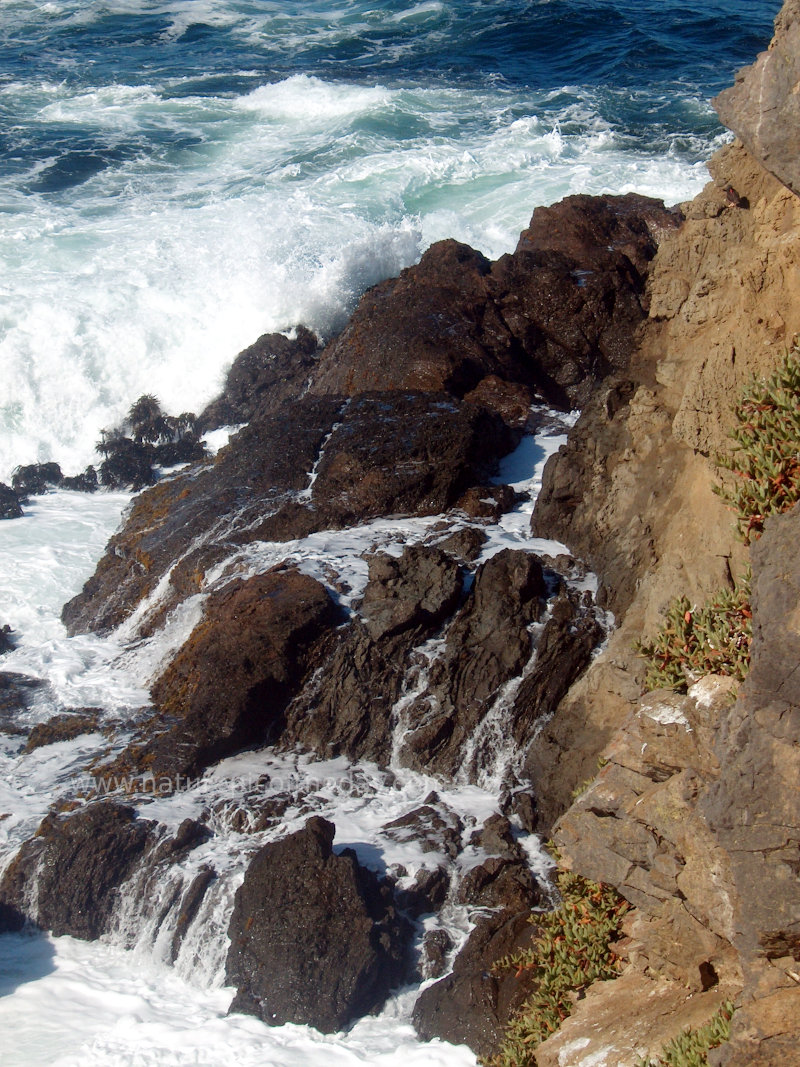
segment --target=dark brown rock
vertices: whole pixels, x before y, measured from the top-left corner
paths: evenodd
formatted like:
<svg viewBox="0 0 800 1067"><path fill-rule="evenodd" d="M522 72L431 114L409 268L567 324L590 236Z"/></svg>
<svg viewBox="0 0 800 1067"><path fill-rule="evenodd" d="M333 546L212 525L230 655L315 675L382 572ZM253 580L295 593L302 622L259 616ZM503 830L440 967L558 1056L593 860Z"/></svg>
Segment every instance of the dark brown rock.
<svg viewBox="0 0 800 1067"><path fill-rule="evenodd" d="M537 208L513 255L505 255L492 267L493 294L503 319L531 369L531 382L552 402L565 407L583 406L598 380L627 366L638 328L646 314L644 279L662 233L678 227L680 215L664 210L662 203L631 194L617 197L570 196L552 207Z"/></svg>
<svg viewBox="0 0 800 1067"><path fill-rule="evenodd" d="M0 520L7 519L12 519L22 517L23 513L19 497L13 489L4 483L0 483Z"/></svg>
<svg viewBox="0 0 800 1067"><path fill-rule="evenodd" d="M387 836L399 841L413 841L426 853L437 853L453 859L458 855L462 847L463 824L457 814L441 803L436 793L432 793L426 799L426 803L403 816L385 825L384 832Z"/></svg>
<svg viewBox="0 0 800 1067"><path fill-rule="evenodd" d="M513 350L511 335L492 307L487 286L491 263L477 251L451 240L434 243L417 265L369 290L362 298L344 332L323 352L312 389L320 393L350 395L378 390L410 390L443 391L462 398L489 373L510 381L525 381L526 375ZM486 343L488 331L492 336L491 349Z"/></svg>
<svg viewBox="0 0 800 1067"><path fill-rule="evenodd" d="M460 404L442 394L403 394L360 397L346 404L339 400L311 397L252 420L217 457L215 462L165 480L137 498L125 527L112 537L103 560L80 594L64 607L63 617L71 633L86 629L104 631L117 625L154 589L167 570L170 574L169 590L142 626L146 633L180 600L200 590L207 570L238 543L260 539L280 541L303 536L318 529L337 528L387 514L430 514L448 509L469 486L482 483L493 471L498 458L512 449L517 438L497 416L473 404Z"/></svg>
<svg viewBox="0 0 800 1067"><path fill-rule="evenodd" d="M264 335L237 356L227 374L222 393L203 411L197 422L202 431L249 422L256 413L275 409L281 404L295 400L302 391L302 387L314 366L318 342L316 336L304 326L297 326L294 338L275 333Z"/></svg>
<svg viewBox="0 0 800 1067"><path fill-rule="evenodd" d="M514 490L507 485L483 487L472 487L456 501L455 507L473 518L485 518L496 522L517 503L517 496Z"/></svg>
<svg viewBox="0 0 800 1067"><path fill-rule="evenodd" d="M193 775L210 763L253 743L268 744L280 736L285 708L300 687L311 664L314 644L338 619L338 613L321 583L295 570L279 568L254 578L234 581L209 598L203 619L152 688L154 702L173 725L147 748L149 769L157 776Z"/></svg>
<svg viewBox="0 0 800 1067"><path fill-rule="evenodd" d="M424 979L441 977L445 969L447 956L453 947L453 942L445 930L437 929L428 932L423 939L420 962L420 976Z"/></svg>
<svg viewBox="0 0 800 1067"><path fill-rule="evenodd" d="M153 823L137 819L133 809L112 803L97 803L66 816L48 815L39 827L36 835L24 844L6 871L0 884L0 902L7 907L15 908L31 921L57 935L68 935L88 940L96 939L107 929L119 888L133 873L153 840Z"/></svg>
<svg viewBox="0 0 800 1067"><path fill-rule="evenodd" d="M424 914L430 914L438 912L446 900L450 887L450 877L442 866L432 868L421 868L417 873L412 886L398 891L396 895L399 907L411 918L417 918ZM434 976L431 971L424 976L429 977ZM449 936L447 942L449 946Z"/></svg>
<svg viewBox="0 0 800 1067"><path fill-rule="evenodd" d="M361 867L350 850L338 855L331 850L335 827L321 818L311 818L302 830L263 847L251 862L236 897L229 932L231 944L226 966L227 980L238 988L231 1009L256 1015L272 1026L289 1022L311 1025L324 1032L336 1031L382 1005L391 987L400 981L405 971L405 928L394 912L388 891L382 890L375 875Z"/></svg>
<svg viewBox="0 0 800 1067"><path fill-rule="evenodd" d="M250 417L250 422L216 458L143 492L83 591L63 609L70 633L117 627L169 572L169 587L139 623L142 634L152 631L178 602L202 588L205 574L233 546L249 539L286 540L391 514L430 514L449 509L473 487L485 485L499 457L510 451L528 417L527 402L540 393L563 407L585 402L600 377L626 364L644 308L644 275L660 231L676 225L676 217L654 201L634 197L576 198L535 215L516 252L493 266L478 253L453 241L435 244L416 266L366 293L345 331L316 356L313 337L300 329L294 342L277 334L263 338L237 360L219 407L206 413L207 423ZM504 497L488 514L508 505Z"/></svg>
<svg viewBox="0 0 800 1067"><path fill-rule="evenodd" d="M35 691L42 689L46 683L39 679L15 672L1 671L0 676L0 726L5 732L14 733L24 732L16 721L17 715L31 704Z"/></svg>
<svg viewBox="0 0 800 1067"><path fill-rule="evenodd" d="M523 679L514 702L514 737L518 744L524 745L531 737L542 717L553 712L574 681L586 668L605 633L594 616L593 604L582 611L569 595L562 595L554 603L548 620L537 642L537 659L533 670Z"/></svg>
<svg viewBox="0 0 800 1067"><path fill-rule="evenodd" d="M484 531L478 528L471 526L459 530L446 536L434 535L432 542L439 548L456 559L468 563L474 562L479 556L486 541L486 535Z"/></svg>
<svg viewBox="0 0 800 1067"><path fill-rule="evenodd" d="M360 608L369 637L374 641L417 627L422 632L431 632L452 613L460 598L462 584L459 569L452 559L439 549L421 545L406 547L401 556L397 558L381 552L369 560L369 579Z"/></svg>
<svg viewBox="0 0 800 1067"><path fill-rule="evenodd" d="M512 913L528 910L541 903L542 899L538 886L523 856L491 856L466 874L458 888L458 899L475 907L500 908Z"/></svg>
<svg viewBox="0 0 800 1067"><path fill-rule="evenodd" d="M71 633L87 630L104 631L117 626L151 592L170 567L173 595L159 605L158 619L181 598L200 590L206 569L235 543L235 527L250 528L256 520L277 512L290 495L306 487L320 447L342 405L337 401L299 403L255 422L241 431L213 461L166 479L136 498L124 527L113 536L94 574L79 595L65 605L62 617ZM219 528L218 538L201 536ZM221 529L218 524L224 516L229 520Z"/></svg>
<svg viewBox="0 0 800 1067"><path fill-rule="evenodd" d="M390 757L393 707L401 694L406 669L412 666L412 649L432 635L456 607L461 593L461 576L457 564L439 548L418 545L407 547L398 559L383 553L373 556L369 564L369 578L360 610L364 620L354 619L346 629L336 631L319 651L318 662L326 662L288 709L282 744L291 746L299 743L325 756L345 754L353 758L367 758L384 765Z"/></svg>
<svg viewBox="0 0 800 1067"><path fill-rule="evenodd" d="M627 485L624 497L619 491L613 498L615 526L611 537L603 524L612 489L616 467L622 463L632 444L629 422L634 386L629 380L613 376L602 384L586 405L565 446L548 461L530 525L534 535L554 538L568 545L572 553L586 561L602 580L597 601L621 617L631 602L643 575L652 569L657 560L653 537L641 517L652 504L654 496L667 498L680 472L680 457L667 424L651 432L652 451L641 459L642 473L634 484Z"/></svg>
<svg viewBox="0 0 800 1067"><path fill-rule="evenodd" d="M312 389L322 392L351 395L376 389L429 389L480 400L519 426L526 420L520 399L539 392L555 403L570 407L585 401L593 384L612 369L625 366L632 347L634 331L644 317L644 276L661 234L677 225L679 217L654 200L631 195L622 197L571 197L550 209L537 209L515 252L492 265L476 251L453 241L438 242L427 251L418 265L365 293L344 333L323 352Z"/></svg>
<svg viewBox="0 0 800 1067"><path fill-rule="evenodd" d="M505 549L478 568L472 592L447 633L444 653L431 665L428 692L408 709L409 732L406 736L403 757L414 766L451 774L461 765L463 744L486 713L500 686L519 673L531 655L532 643L527 627L542 612L545 589L542 570L536 558L526 552Z"/></svg>
<svg viewBox="0 0 800 1067"><path fill-rule="evenodd" d="M501 911L479 921L454 963L452 973L425 990L416 1001L413 1016L413 1024L423 1041L436 1038L456 1044L466 1043L480 1056L487 1057L495 1053L510 1017L518 1010L531 991L524 981L516 981L513 972L493 973L492 966L500 958L530 944L534 931L527 912L517 914Z"/></svg>
<svg viewBox="0 0 800 1067"><path fill-rule="evenodd" d="M25 749L28 752L40 747L67 740L71 740L83 734L91 733L97 729L100 713L98 709L83 709L79 711L63 713L34 726L30 733Z"/></svg>
<svg viewBox="0 0 800 1067"><path fill-rule="evenodd" d="M411 631L374 643L360 620L354 620L345 631L334 631L318 650L318 662L325 665L314 674L286 711L286 724L280 744L290 748L299 744L325 758L344 754L351 758L369 759L386 766L391 752L392 710L402 691L405 664L416 633Z"/></svg>

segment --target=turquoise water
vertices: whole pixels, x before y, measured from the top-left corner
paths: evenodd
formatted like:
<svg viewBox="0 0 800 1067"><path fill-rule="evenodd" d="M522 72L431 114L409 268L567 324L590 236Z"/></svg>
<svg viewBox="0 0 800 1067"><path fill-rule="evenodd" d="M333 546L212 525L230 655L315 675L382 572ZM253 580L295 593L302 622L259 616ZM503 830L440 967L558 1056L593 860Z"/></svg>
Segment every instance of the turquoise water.
<svg viewBox="0 0 800 1067"><path fill-rule="evenodd" d="M425 0L415 3L344 0L340 4L141 0L96 3L5 1L0 16L0 356L0 480L18 463L57 458L69 473L91 461L100 428L115 423L141 392L153 392L172 410L198 409L212 396L235 353L263 332L305 322L326 336L339 329L363 288L413 262L436 239L454 235L494 257L511 248L534 207L572 192L641 191L675 202L693 196L707 179L704 162L724 135L708 102L767 43L778 4L632 0Z"/></svg>

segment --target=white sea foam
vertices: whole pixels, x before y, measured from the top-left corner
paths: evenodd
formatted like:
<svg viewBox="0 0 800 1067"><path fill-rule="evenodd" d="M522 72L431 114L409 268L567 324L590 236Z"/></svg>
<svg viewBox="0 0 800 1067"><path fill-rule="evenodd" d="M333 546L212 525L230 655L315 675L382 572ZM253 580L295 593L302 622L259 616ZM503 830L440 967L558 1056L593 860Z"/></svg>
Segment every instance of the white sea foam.
<svg viewBox="0 0 800 1067"><path fill-rule="evenodd" d="M0 990L15 993L0 999L0 1028L4 1034L3 1067L110 1067L182 1067L195 1064L207 1067L306 1067L316 1063L348 1067L466 1067L477 1062L469 1050L437 1042L420 1044L403 1013L364 1019L346 1034L322 1035L309 1027L289 1025L272 1029L252 1017L226 1014L232 993L231 989L201 990L180 978L175 971L112 946L86 943L71 939L6 934L0 938Z"/></svg>
<svg viewBox="0 0 800 1067"><path fill-rule="evenodd" d="M184 95L180 80L166 85L107 85L71 91L62 82L10 83L0 86L0 105L19 117L21 130L75 129L93 158L110 153L107 165L70 188L68 197L42 186L56 165L56 147L48 158L37 157L21 181L17 173L0 180L0 290L3 302L0 343L5 388L0 399L0 479L8 479L14 464L56 459L71 473L97 458L92 450L102 427L117 424L136 396L152 391L169 411L198 410L214 395L233 356L262 333L303 321L326 336L339 329L363 289L415 261L430 242L453 235L494 257L511 249L534 207L573 192L644 191L678 201L693 195L706 179L705 170L666 153L658 159L637 154L594 114L591 96L560 117L547 93L534 102L509 90L358 86L299 74L230 98Z"/></svg>

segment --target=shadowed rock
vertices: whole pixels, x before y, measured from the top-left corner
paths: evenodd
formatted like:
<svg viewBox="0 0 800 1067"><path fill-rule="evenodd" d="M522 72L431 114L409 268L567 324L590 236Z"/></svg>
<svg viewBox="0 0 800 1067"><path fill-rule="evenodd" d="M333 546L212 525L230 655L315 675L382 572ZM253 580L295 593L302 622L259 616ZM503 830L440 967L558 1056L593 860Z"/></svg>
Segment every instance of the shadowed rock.
<svg viewBox="0 0 800 1067"><path fill-rule="evenodd" d="M314 644L338 619L337 611L321 583L295 570L278 569L254 578L232 582L210 598L202 620L152 688L153 699L169 724L169 730L148 744L149 766L155 775L193 775L212 762L254 743L268 744L282 732L285 707L301 685L311 664Z"/></svg>
<svg viewBox="0 0 800 1067"><path fill-rule="evenodd" d="M5 519L12 519L22 517L23 513L19 497L13 489L4 483L0 483L0 520Z"/></svg>
<svg viewBox="0 0 800 1067"><path fill-rule="evenodd" d="M33 838L25 842L0 881L0 903L15 908L33 922L57 935L68 935L89 940L99 937L106 929L117 898L117 889L131 874L153 840L153 823L136 819L134 809L115 804L103 803L92 805L74 814L66 816L48 815Z"/></svg>
<svg viewBox="0 0 800 1067"><path fill-rule="evenodd" d="M390 989L404 976L406 926L394 913L389 891L381 888L375 875L360 866L353 852L332 853L335 827L317 816L308 821L304 829L263 847L251 862L236 896L229 929L231 945L226 964L227 981L238 988L230 1010L256 1015L272 1026L288 1022L311 1025L326 1033L342 1029L353 1020L381 1007Z"/></svg>

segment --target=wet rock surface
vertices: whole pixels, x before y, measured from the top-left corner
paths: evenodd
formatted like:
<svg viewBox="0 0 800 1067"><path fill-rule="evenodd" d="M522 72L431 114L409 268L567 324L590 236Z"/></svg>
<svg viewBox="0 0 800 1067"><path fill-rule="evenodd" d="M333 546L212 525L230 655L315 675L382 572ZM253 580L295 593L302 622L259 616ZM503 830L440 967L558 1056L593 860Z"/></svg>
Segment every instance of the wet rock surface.
<svg viewBox="0 0 800 1067"><path fill-rule="evenodd" d="M227 980L238 989L230 1010L254 1014L272 1026L289 1022L312 1025L326 1033L341 1029L353 1020L380 1007L392 986L400 982L405 972L407 927L394 911L390 894L381 888L375 875L360 866L353 852L333 853L334 826L317 816L308 821L304 829L266 846L250 862L243 885L237 892L229 932L231 946L226 965Z"/></svg>
<svg viewBox="0 0 800 1067"><path fill-rule="evenodd" d="M293 339L281 334L265 334L237 356L227 374L222 393L204 409L197 422L202 432L226 426L233 426L248 422L267 406L273 409L288 401L296 399L315 364L315 356L319 343L317 337L305 327L298 326Z"/></svg>
<svg viewBox="0 0 800 1067"><path fill-rule="evenodd" d="M0 903L22 914L31 921L57 935L66 935L92 940L105 932L116 902L118 888L131 874L152 842L154 823L136 819L134 809L119 804L97 803L69 816L50 815L42 823L35 837L24 844L0 882Z"/></svg>
<svg viewBox="0 0 800 1067"><path fill-rule="evenodd" d="M148 765L154 774L166 776L194 775L212 762L252 744L269 744L281 736L285 708L302 683L312 660L311 650L324 633L338 621L338 614L323 585L293 569L278 569L250 579L235 581L212 596L206 607L205 617L164 672L153 685L153 700L167 722L174 722L148 749Z"/></svg>
<svg viewBox="0 0 800 1067"><path fill-rule="evenodd" d="M12 519L22 517L23 513L19 496L12 488L4 483L0 483L0 520L5 519Z"/></svg>
<svg viewBox="0 0 800 1067"><path fill-rule="evenodd" d="M511 977L492 974L492 965L504 956L529 945L535 932L529 921L529 912L515 913L503 910L479 922L456 959L451 973L424 991L416 1002L413 1019L415 1028L422 1039L438 1038L455 1043L467 1043L478 1055L489 1056L497 1049L506 1025L515 1011L520 1008L531 991L525 984Z"/></svg>

